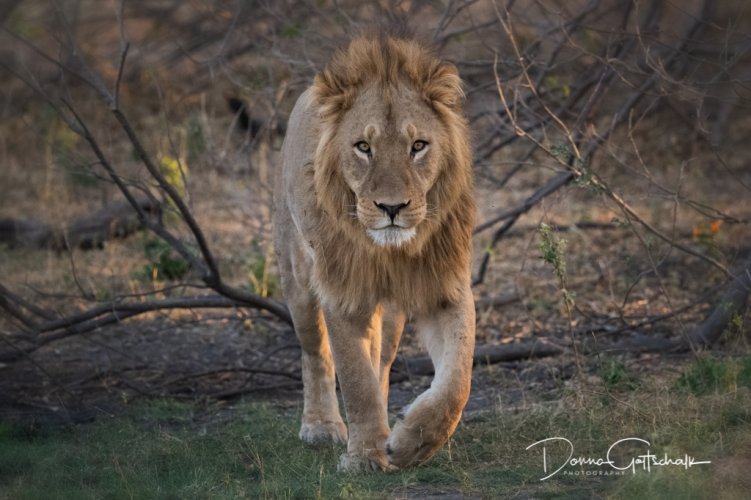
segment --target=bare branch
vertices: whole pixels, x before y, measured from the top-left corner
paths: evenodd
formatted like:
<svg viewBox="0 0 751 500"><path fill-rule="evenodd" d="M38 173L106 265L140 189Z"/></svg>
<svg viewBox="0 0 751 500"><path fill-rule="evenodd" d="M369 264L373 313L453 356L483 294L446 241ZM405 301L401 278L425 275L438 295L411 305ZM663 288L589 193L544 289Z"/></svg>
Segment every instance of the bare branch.
<svg viewBox="0 0 751 500"><path fill-rule="evenodd" d="M122 81L124 67L128 52L130 47L130 43L126 43L123 48L121 54L120 58L120 62L118 66L118 71L116 81L114 87L114 98L113 105L114 109L119 109L120 103L119 97L121 81Z"/></svg>
<svg viewBox="0 0 751 500"><path fill-rule="evenodd" d="M219 308L242 307L251 306L268 311L279 317L289 318L289 314L284 306L271 300L255 297L252 303L217 295L203 295L199 296L188 296L141 302L106 303L95 307L89 310L45 323L33 326L34 335L21 338L32 345L22 350L22 354L28 354L47 344L75 335L80 335L100 328L104 326L121 322L126 319L154 311L175 309ZM16 352L0 354L0 361L16 360L22 355ZM5 287L0 287L0 307L9 302L3 292Z"/></svg>
<svg viewBox="0 0 751 500"><path fill-rule="evenodd" d="M494 234L487 248L491 250L511 228L515 224L519 217L530 210L539 203L546 197L566 185L575 178L574 174L569 171L558 175L536 191L520 205L487 222L482 224L475 229L475 234L488 228L503 220L508 220ZM483 282L487 271L491 254L489 250L484 253L477 275L472 283L475 286Z"/></svg>

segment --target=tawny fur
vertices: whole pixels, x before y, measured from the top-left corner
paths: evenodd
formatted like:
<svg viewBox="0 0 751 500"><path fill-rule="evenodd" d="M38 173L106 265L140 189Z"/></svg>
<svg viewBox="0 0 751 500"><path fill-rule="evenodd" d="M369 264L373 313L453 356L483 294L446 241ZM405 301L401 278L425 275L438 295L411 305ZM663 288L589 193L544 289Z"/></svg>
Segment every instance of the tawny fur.
<svg viewBox="0 0 751 500"><path fill-rule="evenodd" d="M301 439L310 442L348 440L348 449L339 466L347 471L419 463L430 457L453 433L469 393L474 332L474 312L470 287L471 236L475 215L468 130L462 109L463 95L456 67L441 61L415 41L382 37L357 38L337 54L295 104L282 153L282 168L275 187L274 235L283 287L303 349L305 401ZM407 314L416 320L436 365L436 380L430 390L418 398L390 436L386 414L388 374ZM389 222L379 204L401 204L405 207L390 220L394 231L415 236L391 247L376 244L370 234ZM338 412L334 385L332 351L350 425L349 436ZM411 154L409 146L424 139L429 150L419 156ZM364 138L373 146L367 155L351 148Z"/></svg>

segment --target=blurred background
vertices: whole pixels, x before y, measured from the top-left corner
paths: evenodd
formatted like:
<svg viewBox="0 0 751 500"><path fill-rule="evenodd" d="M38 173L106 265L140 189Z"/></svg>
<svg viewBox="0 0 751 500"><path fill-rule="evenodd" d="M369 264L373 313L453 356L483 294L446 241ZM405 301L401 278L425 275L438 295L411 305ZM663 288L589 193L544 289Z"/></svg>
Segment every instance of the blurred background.
<svg viewBox="0 0 751 500"><path fill-rule="evenodd" d="M118 408L127 398L148 396L229 400L244 395L281 401L299 401L299 350L284 308L270 240L271 189L287 117L296 99L337 48L353 35L403 24L461 70L473 137L478 216L473 267L477 308L478 366L469 411L555 399L567 388L616 384L642 377L669 377L709 346L714 359L730 360L737 376L748 364L751 189L751 4L741 0L583 0L245 1L161 0L134 2L5 0L0 11L0 412L82 422ZM398 409L429 385L431 369L413 335L407 335L394 371L393 409Z"/></svg>

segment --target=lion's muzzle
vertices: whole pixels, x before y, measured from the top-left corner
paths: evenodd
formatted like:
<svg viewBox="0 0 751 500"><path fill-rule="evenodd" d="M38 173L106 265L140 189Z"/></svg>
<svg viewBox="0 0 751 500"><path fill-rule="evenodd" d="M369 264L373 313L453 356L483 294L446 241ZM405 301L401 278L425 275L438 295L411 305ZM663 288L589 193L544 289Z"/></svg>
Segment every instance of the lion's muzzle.
<svg viewBox="0 0 751 500"><path fill-rule="evenodd" d="M408 200L406 203L392 204L387 204L381 203L374 201L376 207L384 211L388 216L391 220L392 224L394 224L394 221L400 210L406 207L408 207L412 200Z"/></svg>

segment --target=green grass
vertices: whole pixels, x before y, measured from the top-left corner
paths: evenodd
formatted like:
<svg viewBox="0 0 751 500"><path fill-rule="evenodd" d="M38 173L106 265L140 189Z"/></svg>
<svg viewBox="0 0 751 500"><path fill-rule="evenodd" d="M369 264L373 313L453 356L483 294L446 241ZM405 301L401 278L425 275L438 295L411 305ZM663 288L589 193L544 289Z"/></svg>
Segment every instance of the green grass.
<svg viewBox="0 0 751 500"><path fill-rule="evenodd" d="M696 395L714 392L719 392L730 390L738 385L747 387L751 387L751 357L746 357L734 360L720 360L705 356L697 359L687 371L681 375L676 384L679 389L688 391Z"/></svg>
<svg viewBox="0 0 751 500"><path fill-rule="evenodd" d="M600 368L600 376L606 387L612 390L632 390L638 388L638 382L632 375L628 373L624 364L613 360L610 360Z"/></svg>
<svg viewBox="0 0 751 500"><path fill-rule="evenodd" d="M223 410L213 419L197 414L193 405L166 400L133 402L124 414L112 419L70 428L47 428L8 421L0 423L0 498L71 498L374 498L455 493L493 498L521 495L537 498L575 498L597 496L616 498L742 498L742 488L726 478L718 488L713 465L690 468L666 467L619 476L591 477L559 474L542 482L542 448L526 449L532 442L551 437L564 436L574 444L576 456L602 457L611 443L630 436L649 440L653 454L680 457L687 453L699 460L730 460L751 450L751 391L744 387L702 395L644 387L609 398L598 392L584 398L564 395L562 401L510 411L493 411L465 419L448 445L426 466L388 474L345 475L336 473L336 464L343 447L315 449L303 446L297 439L300 409L281 411L265 404L241 403L231 411ZM564 463L566 448L551 443L547 450L549 463ZM624 461L644 448L624 447L618 458ZM568 467L565 471L576 472L578 467Z"/></svg>

